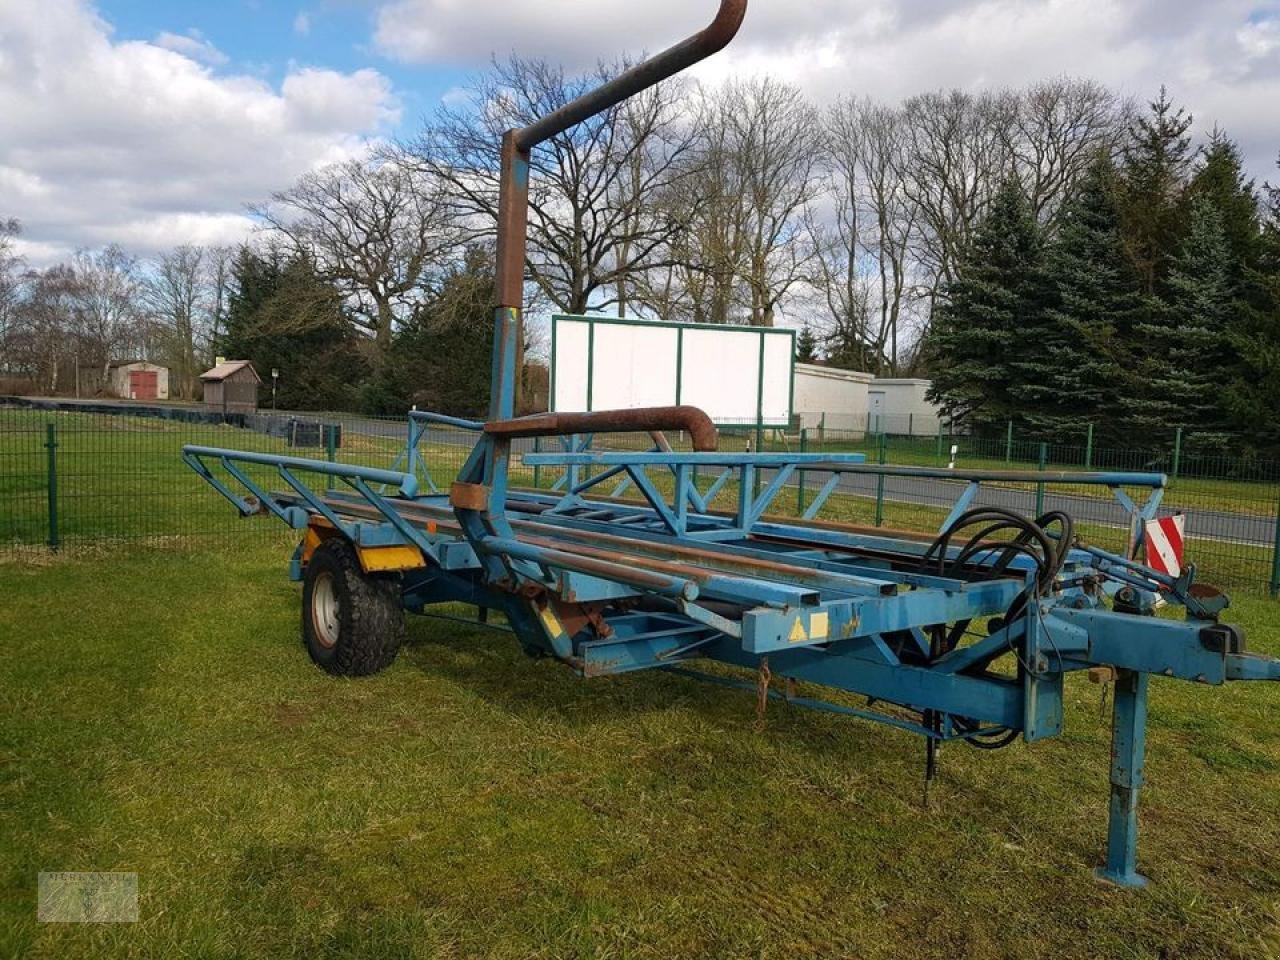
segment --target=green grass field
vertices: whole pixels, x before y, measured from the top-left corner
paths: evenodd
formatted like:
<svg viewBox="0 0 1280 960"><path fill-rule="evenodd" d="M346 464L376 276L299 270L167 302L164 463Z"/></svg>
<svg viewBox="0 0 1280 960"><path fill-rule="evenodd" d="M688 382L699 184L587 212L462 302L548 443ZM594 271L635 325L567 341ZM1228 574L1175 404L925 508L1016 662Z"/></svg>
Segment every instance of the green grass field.
<svg viewBox="0 0 1280 960"><path fill-rule="evenodd" d="M922 743L904 732L774 704L757 731L752 695L655 673L581 682L555 663L527 661L505 634L412 619L409 644L390 671L361 681L335 680L311 666L298 642L298 587L283 576L289 540L267 532L232 549L110 547L0 567L0 947L2 957L812 957L919 958L1280 957L1280 685L1153 682L1140 863L1156 883L1144 892L1115 890L1092 879L1104 845L1109 734L1099 687L1071 678L1065 736L992 754L948 745L927 807L922 798ZM111 925L37 924L35 915L38 870L122 870L139 874L140 923ZM1255 649L1280 654L1280 618L1271 602L1243 599L1233 609Z"/></svg>

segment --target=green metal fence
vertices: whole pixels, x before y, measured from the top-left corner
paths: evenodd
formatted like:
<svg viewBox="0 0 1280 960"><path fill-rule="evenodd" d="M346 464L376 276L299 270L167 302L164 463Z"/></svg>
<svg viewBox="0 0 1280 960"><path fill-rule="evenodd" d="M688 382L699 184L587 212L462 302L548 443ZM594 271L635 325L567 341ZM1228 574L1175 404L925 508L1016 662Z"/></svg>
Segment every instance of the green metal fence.
<svg viewBox="0 0 1280 960"><path fill-rule="evenodd" d="M231 424L0 406L0 558L119 542L234 543L249 538L289 538L279 523L241 519L181 462L178 452L187 443L274 452L390 467L406 444L407 420L336 413L255 415ZM1013 429L987 439L937 430L922 436L915 423L898 433L888 419L870 429L834 430L821 425L777 431L743 423L722 428L722 448L816 452L860 451L873 463L1038 470L1083 468L1155 471L1170 475L1164 510L1186 514L1188 559L1196 563L1203 579L1228 587L1280 593L1280 463L1202 454L1194 440L1173 432L1164 451L1102 449L1090 442L1053 444L1021 439ZM819 518L921 532L935 532L964 485L958 481L846 475ZM1128 536L1126 514L1105 489L1039 483L985 484L978 500L1037 514L1051 507L1071 511L1084 538L1108 549L1123 550ZM463 431L433 427L422 446L433 480L444 490L462 465L475 435ZM800 515L829 475L811 470L799 476L793 494L775 500L775 509ZM548 489L561 478L553 468L526 468L516 463L514 482ZM644 448L652 442L643 435L597 436L599 447ZM518 442L516 452L550 447L551 440ZM255 468L268 486L277 487L271 468ZM668 438L678 448L686 442L677 436ZM724 490L725 506L736 493ZM715 478L699 477L704 489Z"/></svg>
<svg viewBox="0 0 1280 960"><path fill-rule="evenodd" d="M860 451L870 459L909 465L1033 471L1078 469L1162 472L1170 478L1161 513L1181 512L1186 516L1187 558L1196 564L1205 580L1280 593L1280 461L1259 457L1221 454L1218 438L1209 443L1178 428L1131 449L1095 445L1093 429L1055 444L1021 437L1013 424L988 437L956 432L948 423L934 421L929 435L923 435L919 418L868 418L869 429L836 430L820 425L790 432L764 431L758 438L752 426L726 429L726 440L766 450ZM1086 537L1104 546L1122 547L1123 513L1104 488L1024 484L1009 488L1004 503L1039 514L1047 507L1064 507L1078 519ZM911 529L936 515L937 493L947 487L946 483L917 484L889 479L875 492L902 511L914 503L923 513L905 512Z"/></svg>

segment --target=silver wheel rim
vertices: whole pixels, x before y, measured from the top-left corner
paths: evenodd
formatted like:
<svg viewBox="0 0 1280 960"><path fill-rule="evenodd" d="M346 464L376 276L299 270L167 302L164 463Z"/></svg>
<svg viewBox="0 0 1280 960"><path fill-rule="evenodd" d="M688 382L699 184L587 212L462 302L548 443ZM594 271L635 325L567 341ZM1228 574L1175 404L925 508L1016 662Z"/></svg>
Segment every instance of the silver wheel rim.
<svg viewBox="0 0 1280 960"><path fill-rule="evenodd" d="M327 649L336 646L340 627L340 605L333 575L323 571L314 581L311 597L311 610L314 635L321 646Z"/></svg>

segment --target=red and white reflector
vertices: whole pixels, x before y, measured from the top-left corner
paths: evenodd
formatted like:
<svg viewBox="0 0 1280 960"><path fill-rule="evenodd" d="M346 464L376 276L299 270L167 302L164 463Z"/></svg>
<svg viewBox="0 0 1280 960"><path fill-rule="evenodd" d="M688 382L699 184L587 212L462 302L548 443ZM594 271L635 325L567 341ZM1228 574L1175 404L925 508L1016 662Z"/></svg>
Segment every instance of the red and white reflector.
<svg viewBox="0 0 1280 960"><path fill-rule="evenodd" d="M1145 557L1147 566L1159 572L1175 577L1180 575L1183 565L1185 517L1181 513L1172 516L1159 518L1145 523Z"/></svg>

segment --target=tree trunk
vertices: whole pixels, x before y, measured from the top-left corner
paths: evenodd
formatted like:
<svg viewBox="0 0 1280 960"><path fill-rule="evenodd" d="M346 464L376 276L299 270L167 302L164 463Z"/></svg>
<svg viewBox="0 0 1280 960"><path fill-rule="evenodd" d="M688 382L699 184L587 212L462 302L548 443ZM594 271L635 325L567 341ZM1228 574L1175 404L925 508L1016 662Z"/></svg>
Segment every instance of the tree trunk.
<svg viewBox="0 0 1280 960"><path fill-rule="evenodd" d="M377 313L377 327L375 333L375 341L378 364L383 362L390 356L394 316L389 300L384 297L377 297L375 301Z"/></svg>

